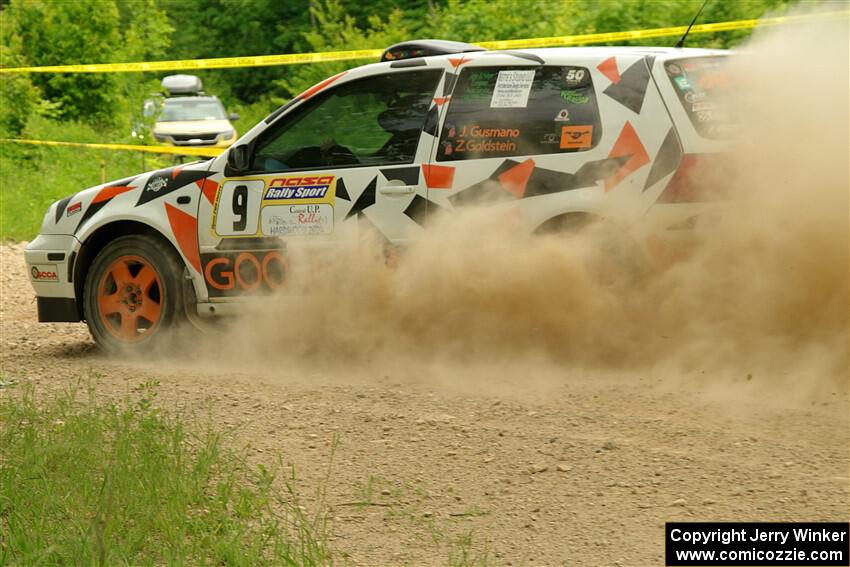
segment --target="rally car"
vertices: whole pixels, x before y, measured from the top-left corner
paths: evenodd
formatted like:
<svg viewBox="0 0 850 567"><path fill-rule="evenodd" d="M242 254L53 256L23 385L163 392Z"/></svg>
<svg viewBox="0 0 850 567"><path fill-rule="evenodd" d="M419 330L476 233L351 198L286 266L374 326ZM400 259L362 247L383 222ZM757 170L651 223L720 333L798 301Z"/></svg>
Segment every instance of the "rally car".
<svg viewBox="0 0 850 567"><path fill-rule="evenodd" d="M728 83L723 67L728 51L673 48L557 48L493 52L463 43L426 40L399 44L386 49L381 62L351 69L320 82L272 113L216 159L146 173L83 190L54 203L45 215L39 236L27 246L26 259L37 299L40 322L86 321L96 342L107 350L148 348L188 315L215 316L236 313L244 302L286 290L291 246L335 244L366 230L377 231L390 246L401 247L419 237L428 218L474 206L511 207L522 230L539 232L583 225L585 219L604 219L629 231L639 224L643 232L635 235L651 253L674 235L689 227L707 206L692 177L695 164L726 149L733 124L715 102Z"/></svg>

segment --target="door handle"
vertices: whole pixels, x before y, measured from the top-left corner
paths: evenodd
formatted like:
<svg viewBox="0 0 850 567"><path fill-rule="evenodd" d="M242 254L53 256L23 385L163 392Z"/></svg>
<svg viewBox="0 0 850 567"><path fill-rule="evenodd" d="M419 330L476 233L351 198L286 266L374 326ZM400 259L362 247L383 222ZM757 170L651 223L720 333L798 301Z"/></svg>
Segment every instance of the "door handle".
<svg viewBox="0 0 850 567"><path fill-rule="evenodd" d="M384 186L379 189L380 193L388 195L406 195L415 193L416 189L416 186Z"/></svg>

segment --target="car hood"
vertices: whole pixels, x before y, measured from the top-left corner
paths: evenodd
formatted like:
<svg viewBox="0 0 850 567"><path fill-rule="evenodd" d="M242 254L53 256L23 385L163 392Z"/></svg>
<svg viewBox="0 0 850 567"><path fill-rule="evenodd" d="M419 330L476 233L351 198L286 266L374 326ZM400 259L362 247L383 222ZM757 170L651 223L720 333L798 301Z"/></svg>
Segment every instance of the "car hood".
<svg viewBox="0 0 850 567"><path fill-rule="evenodd" d="M234 130L234 128L228 120L193 120L191 121L179 121L157 122L154 127L154 132L158 134L184 134L207 133L217 133L229 130Z"/></svg>
<svg viewBox="0 0 850 567"><path fill-rule="evenodd" d="M88 224L99 224L107 220L139 220L146 223L162 213L162 203L169 201L165 197L188 185L196 185L199 193L203 191L203 179L209 176L210 159L147 172L85 189L61 199L50 206L43 221L40 234L55 234L79 236Z"/></svg>

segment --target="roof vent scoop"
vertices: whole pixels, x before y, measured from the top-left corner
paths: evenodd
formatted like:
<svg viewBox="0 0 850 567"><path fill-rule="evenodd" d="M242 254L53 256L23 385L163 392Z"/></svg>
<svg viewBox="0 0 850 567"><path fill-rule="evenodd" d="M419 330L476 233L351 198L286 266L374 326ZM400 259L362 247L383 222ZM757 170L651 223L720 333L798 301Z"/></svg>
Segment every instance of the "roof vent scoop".
<svg viewBox="0 0 850 567"><path fill-rule="evenodd" d="M416 40L398 43L387 48L383 53L381 57L381 62L439 55L444 55L469 52L475 52L486 51L485 49L478 46L466 43L446 40L433 40L425 39L423 40Z"/></svg>

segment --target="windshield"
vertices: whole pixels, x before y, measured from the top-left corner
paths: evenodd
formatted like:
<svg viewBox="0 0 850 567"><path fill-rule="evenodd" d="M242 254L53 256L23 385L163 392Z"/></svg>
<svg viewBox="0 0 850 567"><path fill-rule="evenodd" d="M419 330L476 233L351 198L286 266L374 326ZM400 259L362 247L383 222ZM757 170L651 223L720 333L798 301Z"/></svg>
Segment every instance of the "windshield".
<svg viewBox="0 0 850 567"><path fill-rule="evenodd" d="M223 120L227 119L223 106L217 99L198 99L190 98L170 99L165 100L162 113L158 121L185 121L208 120Z"/></svg>
<svg viewBox="0 0 850 567"><path fill-rule="evenodd" d="M666 72L680 101L699 135L712 139L728 139L734 135L737 124L731 115L728 102L731 91L731 82L726 66L729 60L723 56L716 57L701 57L668 61L665 65Z"/></svg>

